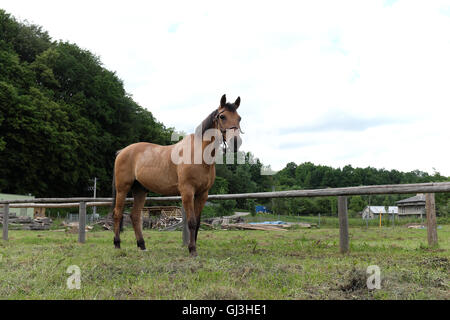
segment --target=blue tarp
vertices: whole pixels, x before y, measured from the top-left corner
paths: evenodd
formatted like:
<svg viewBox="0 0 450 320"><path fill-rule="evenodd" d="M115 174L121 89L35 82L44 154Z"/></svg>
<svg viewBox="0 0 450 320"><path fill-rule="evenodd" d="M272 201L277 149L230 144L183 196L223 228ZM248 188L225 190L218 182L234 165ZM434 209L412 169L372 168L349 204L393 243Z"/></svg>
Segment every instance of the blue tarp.
<svg viewBox="0 0 450 320"><path fill-rule="evenodd" d="M261 205L257 205L256 207L255 205L255 209L256 213L260 212L267 213L269 212L266 207Z"/></svg>
<svg viewBox="0 0 450 320"><path fill-rule="evenodd" d="M268 224L272 225L287 224L286 222L280 221L265 221L263 222L258 222L248 223L251 224Z"/></svg>

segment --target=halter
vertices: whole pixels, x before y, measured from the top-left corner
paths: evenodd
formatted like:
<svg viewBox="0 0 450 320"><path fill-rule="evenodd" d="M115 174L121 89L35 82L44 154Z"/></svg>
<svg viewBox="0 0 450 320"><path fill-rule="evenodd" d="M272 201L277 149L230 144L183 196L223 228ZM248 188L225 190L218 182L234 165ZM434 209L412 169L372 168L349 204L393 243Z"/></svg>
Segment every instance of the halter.
<svg viewBox="0 0 450 320"><path fill-rule="evenodd" d="M219 118L222 113L226 111L224 110L223 110L216 115L216 119L218 120L218 128L221 132L224 138L225 136L226 130L236 129L239 130L240 133L244 134L240 127L233 126L233 127L222 129L221 125L219 124L221 123L220 121L221 119ZM225 142L225 139L224 140Z"/></svg>
<svg viewBox="0 0 450 320"><path fill-rule="evenodd" d="M216 119L218 122L218 128L222 134L222 140L224 145L223 150L224 153L226 153L227 144L226 139L226 131L228 130L235 129L239 130L240 133L244 134L241 129L242 128L234 126L229 128L223 129L222 128L220 120L220 115L226 110L223 110L216 115Z"/></svg>

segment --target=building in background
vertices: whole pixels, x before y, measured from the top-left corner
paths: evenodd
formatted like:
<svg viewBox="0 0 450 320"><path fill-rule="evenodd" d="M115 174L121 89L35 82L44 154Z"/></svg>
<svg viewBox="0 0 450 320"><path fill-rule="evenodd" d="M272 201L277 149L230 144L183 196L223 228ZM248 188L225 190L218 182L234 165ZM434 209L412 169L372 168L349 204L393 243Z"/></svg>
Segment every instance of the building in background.
<svg viewBox="0 0 450 320"><path fill-rule="evenodd" d="M379 214L386 215L384 214L393 215L398 215L398 207L396 206L389 206L387 212L385 206L366 206L364 210L363 210L361 214L363 219L371 219L375 218L379 216Z"/></svg>
<svg viewBox="0 0 450 320"><path fill-rule="evenodd" d="M33 218L34 216L34 208L11 208L10 206L9 210L10 214L13 213L17 216L27 216ZM24 200L33 199L36 197L29 195L20 195L12 194L0 193L0 200ZM3 208L0 208L0 212L3 213Z"/></svg>
<svg viewBox="0 0 450 320"><path fill-rule="evenodd" d="M417 195L409 198L398 201L396 203L398 207L399 212L399 216L418 216L422 217L426 213L425 208L425 202L426 202L424 194L417 194Z"/></svg>

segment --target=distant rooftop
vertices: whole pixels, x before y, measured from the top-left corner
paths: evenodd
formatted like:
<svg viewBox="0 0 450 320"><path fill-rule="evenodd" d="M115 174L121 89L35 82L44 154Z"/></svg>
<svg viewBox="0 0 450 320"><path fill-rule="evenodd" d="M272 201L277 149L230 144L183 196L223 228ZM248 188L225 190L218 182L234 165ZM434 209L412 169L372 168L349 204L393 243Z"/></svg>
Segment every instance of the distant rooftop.
<svg viewBox="0 0 450 320"><path fill-rule="evenodd" d="M425 195L423 194L416 194L418 195L405 199L401 200L396 202L396 204L403 204L415 202L425 202Z"/></svg>
<svg viewBox="0 0 450 320"><path fill-rule="evenodd" d="M396 206L389 206L388 208L388 212L386 212L386 210L385 206L370 206L369 208L372 213L374 213L379 214L379 213L383 214L390 213L394 213L394 214L398 213L398 207Z"/></svg>

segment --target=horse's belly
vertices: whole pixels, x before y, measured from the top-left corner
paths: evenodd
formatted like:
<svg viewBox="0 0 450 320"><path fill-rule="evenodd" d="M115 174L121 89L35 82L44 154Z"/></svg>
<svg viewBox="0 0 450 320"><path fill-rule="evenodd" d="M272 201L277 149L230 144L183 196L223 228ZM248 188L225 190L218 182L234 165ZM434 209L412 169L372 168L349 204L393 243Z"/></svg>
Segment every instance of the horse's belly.
<svg viewBox="0 0 450 320"><path fill-rule="evenodd" d="M178 184L174 185L161 186L160 184L155 184L149 183L145 184L141 182L144 186L146 188L150 191L163 195L169 196L174 195L178 195L179 193L178 188Z"/></svg>
<svg viewBox="0 0 450 320"><path fill-rule="evenodd" d="M178 195L178 182L176 176L168 172L168 170L164 168L152 167L145 167L140 170L136 176L136 179L146 188L150 191L160 194L165 195Z"/></svg>

